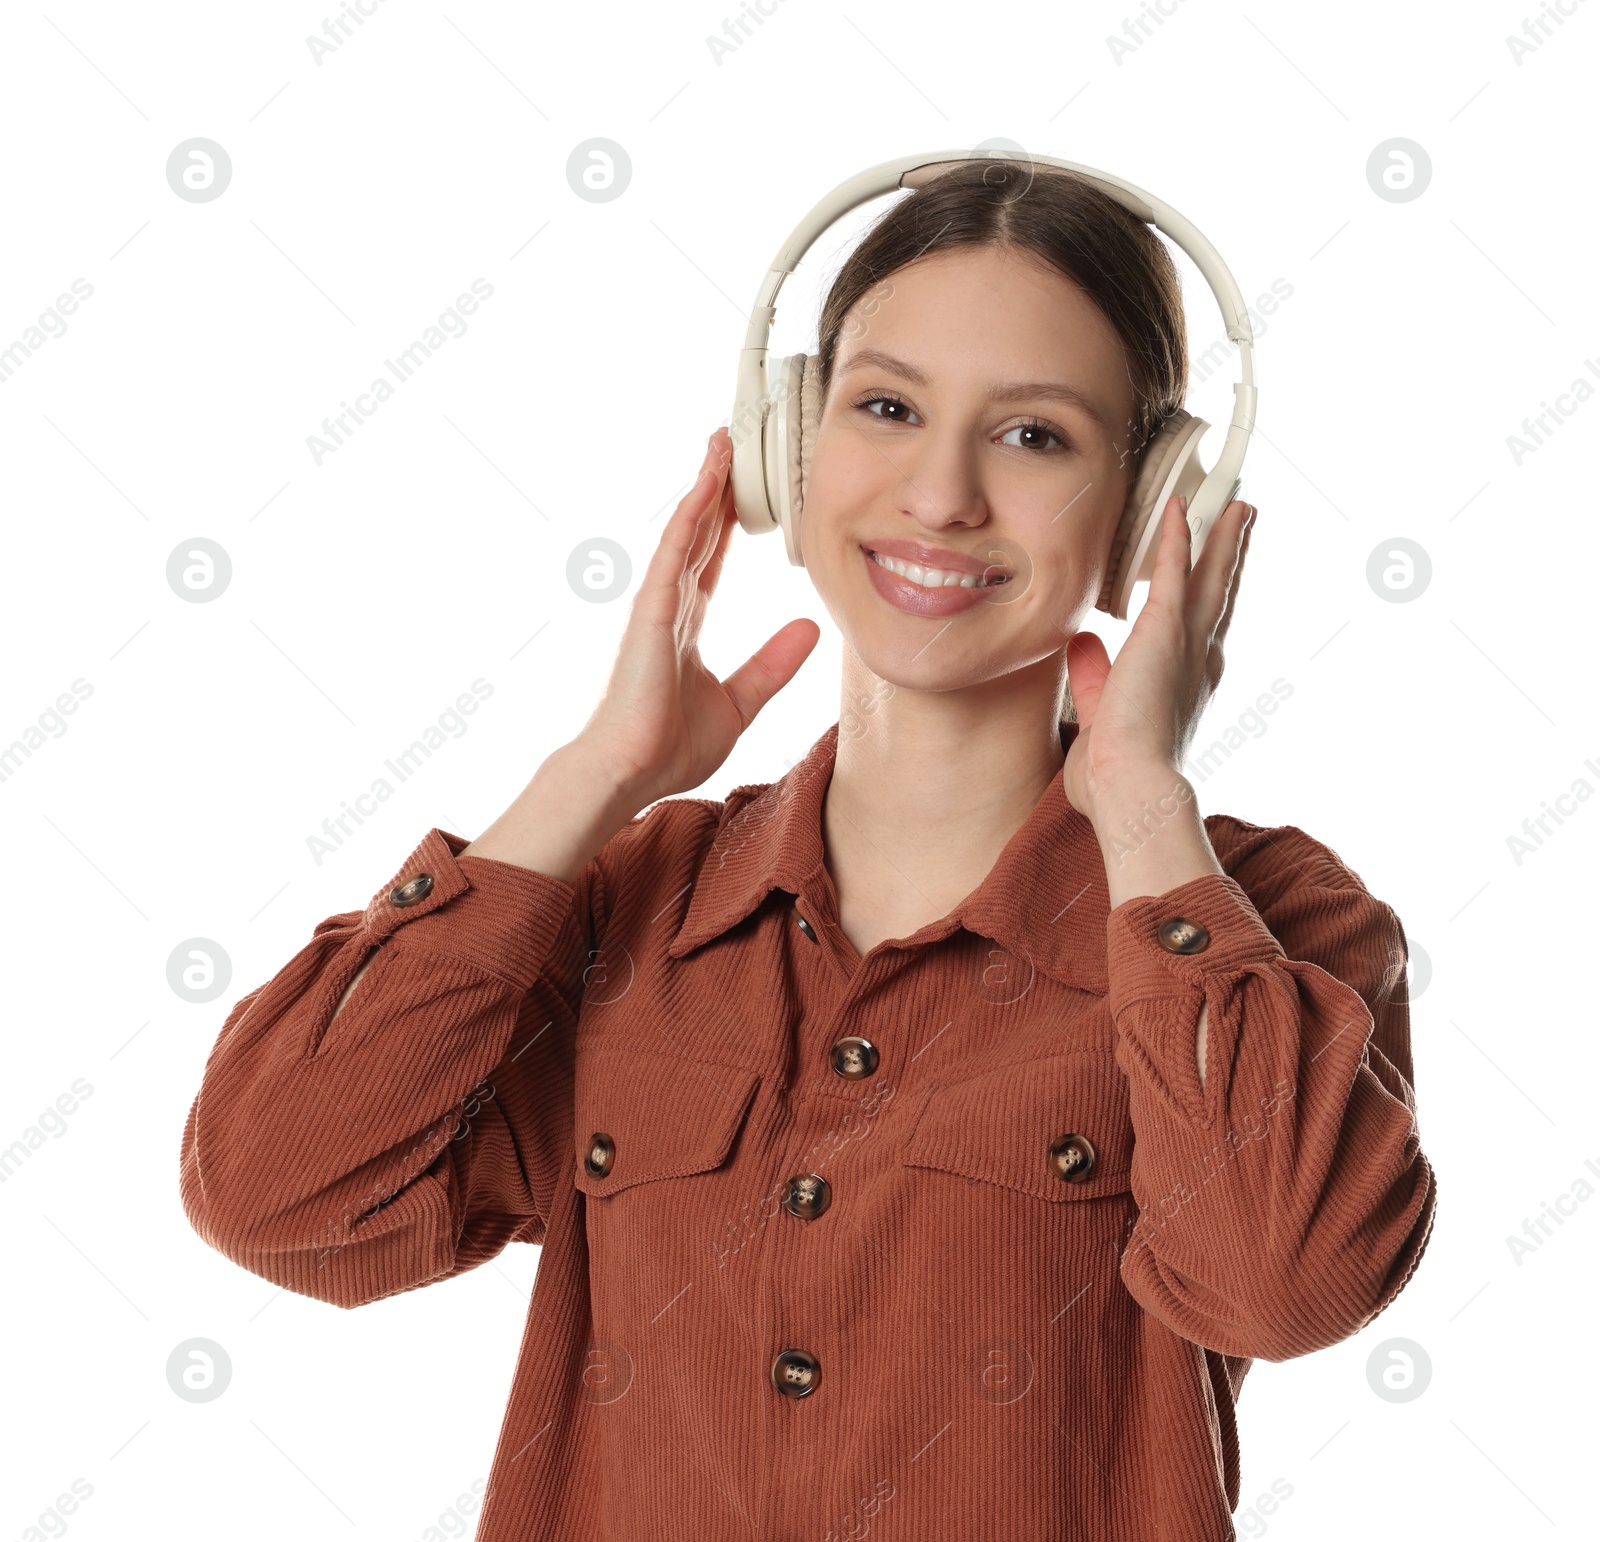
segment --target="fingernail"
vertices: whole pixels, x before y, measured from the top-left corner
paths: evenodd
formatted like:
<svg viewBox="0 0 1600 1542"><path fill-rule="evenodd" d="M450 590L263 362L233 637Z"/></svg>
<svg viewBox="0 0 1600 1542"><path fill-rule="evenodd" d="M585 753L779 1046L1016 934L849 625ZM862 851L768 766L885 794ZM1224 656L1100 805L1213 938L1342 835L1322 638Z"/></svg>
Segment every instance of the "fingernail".
<svg viewBox="0 0 1600 1542"><path fill-rule="evenodd" d="M1187 495L1179 495L1180 510L1186 518L1189 503L1189 500Z"/></svg>

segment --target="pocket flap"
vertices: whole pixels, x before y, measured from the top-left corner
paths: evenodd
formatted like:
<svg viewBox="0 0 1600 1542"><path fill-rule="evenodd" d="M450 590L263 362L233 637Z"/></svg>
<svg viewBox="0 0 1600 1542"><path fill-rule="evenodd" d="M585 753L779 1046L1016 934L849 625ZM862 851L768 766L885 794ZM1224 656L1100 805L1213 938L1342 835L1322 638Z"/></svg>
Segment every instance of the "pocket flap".
<svg viewBox="0 0 1600 1542"><path fill-rule="evenodd" d="M727 1157L761 1078L759 1071L665 1054L609 1047L580 1052L575 1068L574 1103L575 1183L584 1193L602 1197L644 1182L696 1174L719 1166ZM609 1168L603 1173L591 1173L585 1162L598 1134L609 1138Z"/></svg>
<svg viewBox="0 0 1600 1542"><path fill-rule="evenodd" d="M1113 1054L1076 1052L1002 1067L934 1088L919 1113L902 1154L904 1165L932 1168L1017 1190L1054 1203L1088 1199L1130 1188L1133 1142L1127 1081ZM1080 1135L1093 1148L1094 1162L1086 1177L1073 1183L1061 1177L1051 1157L1051 1145L1064 1135Z"/></svg>

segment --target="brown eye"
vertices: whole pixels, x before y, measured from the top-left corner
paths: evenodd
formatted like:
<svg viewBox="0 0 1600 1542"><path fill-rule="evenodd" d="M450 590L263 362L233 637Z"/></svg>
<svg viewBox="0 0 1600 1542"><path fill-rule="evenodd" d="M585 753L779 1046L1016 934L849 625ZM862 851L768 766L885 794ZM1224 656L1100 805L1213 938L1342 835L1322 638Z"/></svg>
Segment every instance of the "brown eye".
<svg viewBox="0 0 1600 1542"><path fill-rule="evenodd" d="M863 399L855 404L858 409L866 411L884 421L905 423L908 419L902 416L891 416L886 413L872 412L872 408L879 405L889 408L899 409L902 413L911 414L911 409L902 401L897 398L885 396L874 396Z"/></svg>
<svg viewBox="0 0 1600 1542"><path fill-rule="evenodd" d="M1035 419L1009 429L1001 442L1006 442L1010 434L1020 434L1029 436L1028 441L1013 446L1038 453L1050 453L1049 446L1041 441L1053 440L1058 448L1064 450L1070 448L1064 436L1052 425Z"/></svg>

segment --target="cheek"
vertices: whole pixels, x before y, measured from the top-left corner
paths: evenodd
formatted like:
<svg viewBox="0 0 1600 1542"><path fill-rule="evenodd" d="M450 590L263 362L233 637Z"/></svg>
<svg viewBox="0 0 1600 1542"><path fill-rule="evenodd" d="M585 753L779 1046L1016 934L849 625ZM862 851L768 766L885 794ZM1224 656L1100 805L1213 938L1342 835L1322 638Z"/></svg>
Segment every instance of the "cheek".
<svg viewBox="0 0 1600 1542"><path fill-rule="evenodd" d="M1104 575L1108 548L1121 509L1110 510L1103 499L1095 499L1094 489L1072 488L1064 502L1022 512L1006 526L1016 534L1012 541L998 540L997 544L1014 548L1027 571L1026 588L1014 597L1016 625L1041 636L1074 629L1098 597Z"/></svg>
<svg viewBox="0 0 1600 1542"><path fill-rule="evenodd" d="M1039 531L1055 550L1055 560L1082 569L1099 569L1105 561L1114 532L1120 522L1126 493L1123 479L1114 474L1114 469L1095 466L1077 470L1052 492L1060 498L1052 507L1036 509L1031 527Z"/></svg>
<svg viewBox="0 0 1600 1542"><path fill-rule="evenodd" d="M867 529L866 511L896 506L885 500L892 497L893 488L884 485L882 456L873 456L857 437L847 434L820 437L806 479L801 525L801 551L808 569L815 563L832 568L857 555L853 540Z"/></svg>
<svg viewBox="0 0 1600 1542"><path fill-rule="evenodd" d="M1079 558L1064 564L1058 571L1056 578L1038 598L1041 629L1047 629L1059 638L1076 629L1098 596L1101 581L1099 569Z"/></svg>
<svg viewBox="0 0 1600 1542"><path fill-rule="evenodd" d="M859 503L881 493L886 474L891 469L861 434L833 421L826 421L819 430L812 454L807 479L808 490L815 489L832 502L848 501Z"/></svg>

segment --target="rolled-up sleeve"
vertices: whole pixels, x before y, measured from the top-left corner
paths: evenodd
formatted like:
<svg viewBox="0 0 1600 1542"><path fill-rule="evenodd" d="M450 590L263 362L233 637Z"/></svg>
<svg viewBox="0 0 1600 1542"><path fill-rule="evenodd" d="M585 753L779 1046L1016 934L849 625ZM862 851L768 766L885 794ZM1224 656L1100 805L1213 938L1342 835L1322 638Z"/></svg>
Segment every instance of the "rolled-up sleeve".
<svg viewBox="0 0 1600 1542"><path fill-rule="evenodd" d="M1189 1340L1225 1354L1282 1361L1342 1341L1383 1311L1408 1281L1426 1246L1436 1206L1435 1175L1420 1145L1411 1070L1404 933L1398 918L1329 849L1291 826L1250 832L1217 873L1115 907L1107 920L1109 996L1136 1137L1131 1182L1139 1213L1121 1261L1121 1277L1140 1304ZM1202 1006L1207 1017L1203 1085L1195 1050Z"/></svg>

